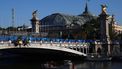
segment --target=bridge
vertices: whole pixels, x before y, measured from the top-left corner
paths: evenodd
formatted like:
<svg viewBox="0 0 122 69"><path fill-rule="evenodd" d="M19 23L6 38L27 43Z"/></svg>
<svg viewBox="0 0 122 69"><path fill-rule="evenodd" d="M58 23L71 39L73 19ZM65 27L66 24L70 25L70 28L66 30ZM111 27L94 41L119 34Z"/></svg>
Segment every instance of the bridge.
<svg viewBox="0 0 122 69"><path fill-rule="evenodd" d="M64 43L58 42L32 42L29 44L25 46L21 45L22 46L15 46L11 43L7 42L3 42L1 43L0 44L0 53L5 53L9 54L7 53L14 54L18 54L24 56L22 55L27 56L31 56L29 57L36 56L40 56L40 58L52 58L50 59L57 57L60 59L62 58L65 59L63 58L67 59L80 58L85 57L87 56L89 44L85 43L69 42L62 42Z"/></svg>

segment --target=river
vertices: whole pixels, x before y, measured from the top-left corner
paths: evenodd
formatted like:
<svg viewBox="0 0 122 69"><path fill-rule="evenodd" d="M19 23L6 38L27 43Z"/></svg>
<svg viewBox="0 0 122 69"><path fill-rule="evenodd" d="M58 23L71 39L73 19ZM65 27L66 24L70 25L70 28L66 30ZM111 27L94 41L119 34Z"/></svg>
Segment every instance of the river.
<svg viewBox="0 0 122 69"><path fill-rule="evenodd" d="M0 63L0 69L122 69L122 62L110 62L112 61L104 62L95 62L81 61L83 60L79 61L81 60L77 61L71 61L67 60L61 61L47 61L43 62L45 61L35 60L23 60L19 59L17 60L11 59L13 60L8 59L10 60L6 59L2 60L1 58Z"/></svg>

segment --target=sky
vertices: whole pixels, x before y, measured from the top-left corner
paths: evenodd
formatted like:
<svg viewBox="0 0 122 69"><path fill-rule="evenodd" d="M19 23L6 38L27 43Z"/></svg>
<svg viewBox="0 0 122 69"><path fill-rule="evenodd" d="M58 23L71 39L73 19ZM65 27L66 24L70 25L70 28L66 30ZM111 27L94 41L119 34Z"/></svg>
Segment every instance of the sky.
<svg viewBox="0 0 122 69"><path fill-rule="evenodd" d="M11 26L12 26L12 8L16 9L15 10L15 19L14 19L15 21L14 26L16 27L24 24L30 26L31 26L31 24L30 20L32 17L32 13L34 10L38 10L38 18L41 19L45 17L54 13L62 13L72 15L78 15L83 13L86 2L86 0L0 0L0 27L6 27L4 28ZM115 16L116 22L120 25L122 25L122 7L121 9L122 4L122 0L89 0L88 5L89 10L93 15L97 15L98 16L101 12L101 4L106 4L108 6L107 9L107 13L111 15L114 14Z"/></svg>

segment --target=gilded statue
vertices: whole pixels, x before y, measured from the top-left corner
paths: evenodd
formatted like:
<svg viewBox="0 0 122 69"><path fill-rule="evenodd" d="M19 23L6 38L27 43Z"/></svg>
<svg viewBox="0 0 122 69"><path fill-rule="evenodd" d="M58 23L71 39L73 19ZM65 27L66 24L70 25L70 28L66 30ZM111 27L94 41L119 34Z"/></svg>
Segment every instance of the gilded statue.
<svg viewBox="0 0 122 69"><path fill-rule="evenodd" d="M101 5L102 9L102 14L107 14L106 10L107 6L105 5Z"/></svg>
<svg viewBox="0 0 122 69"><path fill-rule="evenodd" d="M35 10L32 14L33 18L36 18L37 16L37 10Z"/></svg>

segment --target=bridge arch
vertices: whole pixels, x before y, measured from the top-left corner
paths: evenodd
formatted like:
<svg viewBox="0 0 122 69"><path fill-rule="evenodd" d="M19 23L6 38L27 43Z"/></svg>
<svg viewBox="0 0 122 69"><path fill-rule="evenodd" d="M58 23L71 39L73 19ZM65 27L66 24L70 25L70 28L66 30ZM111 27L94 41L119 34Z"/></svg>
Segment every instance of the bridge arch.
<svg viewBox="0 0 122 69"><path fill-rule="evenodd" d="M38 45L40 46L36 45L38 46L31 45L33 46L26 47L22 46L20 49L20 47L8 46L0 47L0 49L1 47L0 52L5 52L15 54L19 54L19 55L32 57L33 55L33 57L36 56L41 57L39 58L52 59L56 59L54 58L63 59L72 59L81 58L87 56L87 55L81 52L80 52L70 49L62 47L57 46L59 47L53 46L42 46Z"/></svg>

